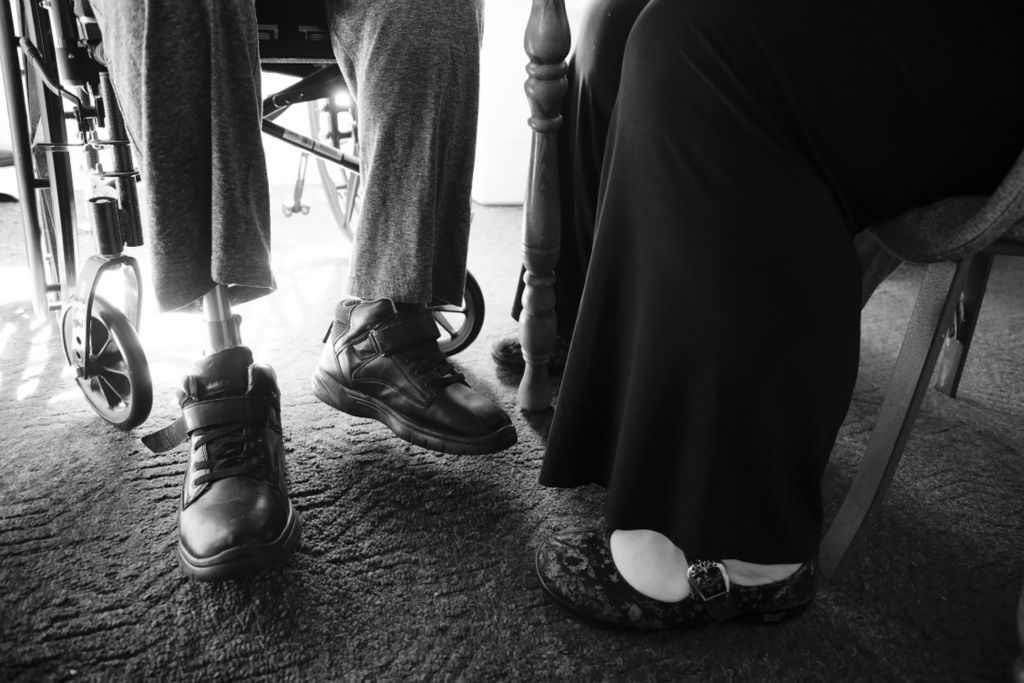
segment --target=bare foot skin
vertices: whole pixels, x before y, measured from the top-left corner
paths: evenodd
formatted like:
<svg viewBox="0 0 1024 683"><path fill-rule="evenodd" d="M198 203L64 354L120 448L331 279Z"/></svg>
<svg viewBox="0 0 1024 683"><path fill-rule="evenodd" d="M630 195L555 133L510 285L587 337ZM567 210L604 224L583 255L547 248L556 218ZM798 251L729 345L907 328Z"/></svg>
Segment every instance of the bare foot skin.
<svg viewBox="0 0 1024 683"><path fill-rule="evenodd" d="M800 563L790 564L756 564L734 559L724 559L723 563L731 581L739 585L751 586L767 584L782 580L794 574L801 565Z"/></svg>
<svg viewBox="0 0 1024 683"><path fill-rule="evenodd" d="M617 569L630 586L647 597L666 602L680 601L691 593L686 574L688 564L684 553L665 536L657 531L642 529L630 530L614 530L610 538L611 554ZM784 579L796 572L801 564L756 564L734 559L724 559L723 563L730 581L740 585L763 585Z"/></svg>
<svg viewBox="0 0 1024 683"><path fill-rule="evenodd" d="M636 590L647 597L666 602L680 601L691 593L686 573L688 565L684 553L664 535L653 530L637 529L633 530L614 530L609 540L612 558L620 574Z"/></svg>

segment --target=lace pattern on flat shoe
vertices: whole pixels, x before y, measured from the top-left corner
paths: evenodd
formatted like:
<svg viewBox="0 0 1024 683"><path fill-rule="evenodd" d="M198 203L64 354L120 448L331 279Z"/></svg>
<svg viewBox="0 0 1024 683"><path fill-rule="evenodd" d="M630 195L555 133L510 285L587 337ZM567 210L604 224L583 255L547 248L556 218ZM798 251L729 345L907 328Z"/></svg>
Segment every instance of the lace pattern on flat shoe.
<svg viewBox="0 0 1024 683"><path fill-rule="evenodd" d="M537 550L536 569L543 589L560 607L589 622L641 630L658 630L705 622L709 619L704 603L689 598L674 603L655 600L638 592L629 585L617 570L611 555L609 541L610 531L590 533L576 533L561 535L549 540Z"/></svg>
<svg viewBox="0 0 1024 683"><path fill-rule="evenodd" d="M687 572L692 594L679 602L664 602L647 597L630 586L617 570L611 555L610 531L562 534L546 541L537 549L536 570L543 591L553 602L573 615L588 622L637 630L662 630L702 624L712 620L725 621L733 618L768 623L798 615L812 602L816 591L816 565L814 561L806 562L790 577L773 583L753 586L737 585L731 582L721 562L699 561L692 563Z"/></svg>

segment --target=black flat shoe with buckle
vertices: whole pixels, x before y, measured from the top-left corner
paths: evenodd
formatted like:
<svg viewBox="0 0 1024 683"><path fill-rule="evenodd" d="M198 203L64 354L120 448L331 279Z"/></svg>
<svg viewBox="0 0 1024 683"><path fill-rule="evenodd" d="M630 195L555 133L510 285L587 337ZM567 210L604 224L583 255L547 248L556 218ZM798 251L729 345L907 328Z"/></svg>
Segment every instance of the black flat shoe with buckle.
<svg viewBox="0 0 1024 683"><path fill-rule="evenodd" d="M556 605L574 617L595 625L645 631L664 630L703 624L712 621L738 620L759 623L777 622L799 615L812 603L816 590L816 564L813 560L801 565L793 575L780 581L756 586L733 585L721 562L697 561L690 565L687 574L692 594L677 602L664 602L647 597L630 586L618 571L612 558L609 542L611 531L598 532L561 534L542 543L536 552L536 571L542 591Z"/></svg>

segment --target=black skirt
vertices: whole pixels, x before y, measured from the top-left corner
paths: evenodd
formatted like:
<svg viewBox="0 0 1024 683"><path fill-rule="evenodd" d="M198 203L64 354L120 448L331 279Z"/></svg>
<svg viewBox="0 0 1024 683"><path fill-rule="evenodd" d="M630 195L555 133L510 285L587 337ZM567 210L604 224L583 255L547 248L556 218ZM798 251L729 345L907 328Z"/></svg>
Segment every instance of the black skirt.
<svg viewBox="0 0 1024 683"><path fill-rule="evenodd" d="M574 141L574 162L582 155L602 169L596 195L593 249L540 478L544 485L565 487L596 483L607 487L606 523L613 528L646 528L663 532L690 556L769 563L802 562L816 555L822 524L821 475L852 397L859 354L860 268L851 240L856 230L951 195L990 193L1024 146L1024 4L1010 1L936 0L833 1L657 0L597 2L584 26L595 35L622 35L621 40L579 38L566 138ZM606 131L592 124L587 88L615 91L614 108ZM640 12L631 27L600 33L603 19L628 6ZM574 224L564 229L569 254L586 253L587 225ZM592 52L621 53L620 72Z"/></svg>

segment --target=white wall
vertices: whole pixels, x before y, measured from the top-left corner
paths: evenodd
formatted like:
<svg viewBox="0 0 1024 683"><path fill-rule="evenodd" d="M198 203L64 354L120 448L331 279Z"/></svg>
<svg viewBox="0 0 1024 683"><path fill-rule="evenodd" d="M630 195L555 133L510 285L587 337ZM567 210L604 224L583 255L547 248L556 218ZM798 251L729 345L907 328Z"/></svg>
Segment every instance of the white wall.
<svg viewBox="0 0 1024 683"><path fill-rule="evenodd" d="M530 113L524 90L526 57L523 45L525 29L532 3L527 0L487 0L485 7L485 27L481 58L481 90L480 113L473 195L475 201L486 204L517 204L522 202L525 191L531 136L531 131L527 123ZM574 38L582 9L590 0L566 0L566 8Z"/></svg>
<svg viewBox="0 0 1024 683"><path fill-rule="evenodd" d="M522 202L525 191L531 132L527 123L530 113L524 90L526 56L523 47L523 36L532 3L521 0L491 0L485 4L485 24L481 58L480 114L478 125L476 164L472 195L475 201L485 204L516 204Z"/></svg>

